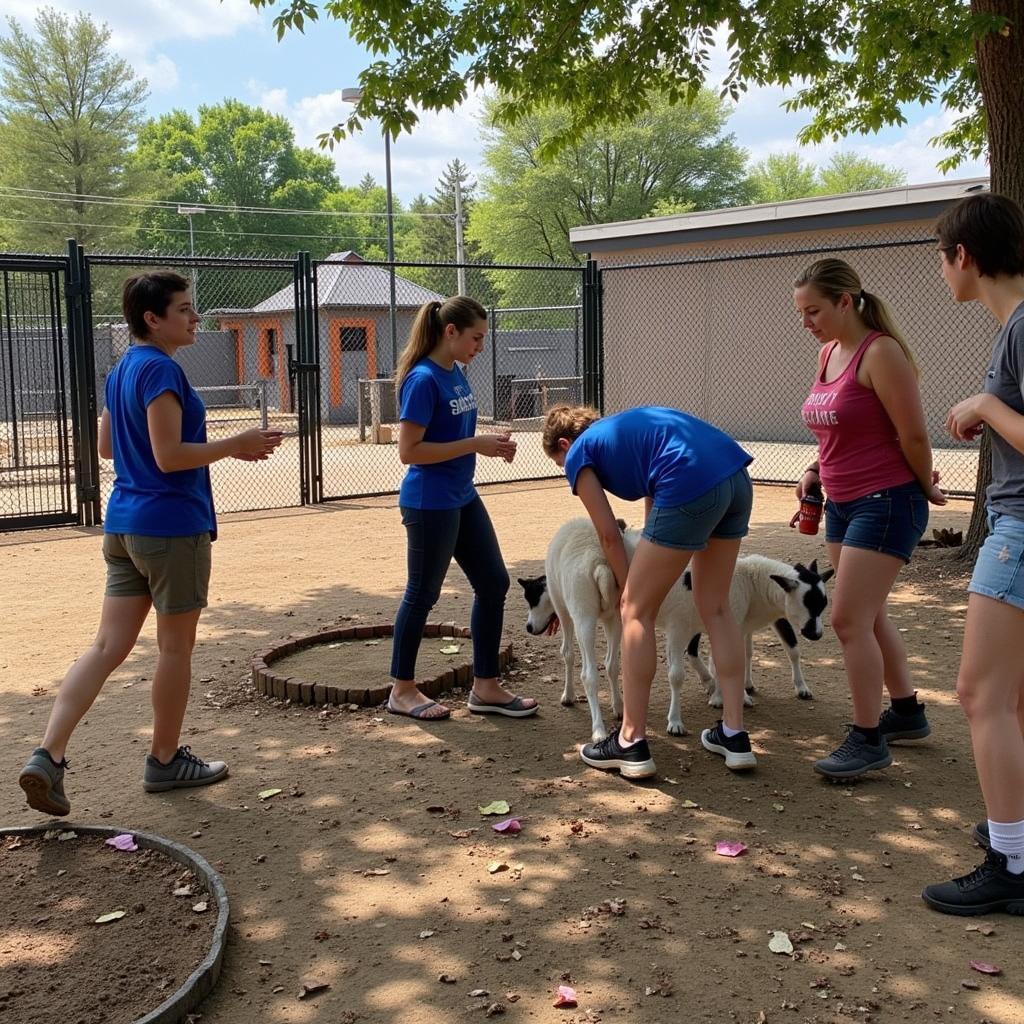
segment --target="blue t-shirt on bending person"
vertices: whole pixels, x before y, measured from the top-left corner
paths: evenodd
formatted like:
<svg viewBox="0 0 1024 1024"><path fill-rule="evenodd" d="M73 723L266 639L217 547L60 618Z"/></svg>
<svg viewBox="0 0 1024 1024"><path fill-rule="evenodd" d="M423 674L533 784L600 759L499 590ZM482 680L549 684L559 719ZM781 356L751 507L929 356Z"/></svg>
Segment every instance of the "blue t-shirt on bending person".
<svg viewBox="0 0 1024 1024"><path fill-rule="evenodd" d="M425 427L424 442L450 442L472 437L476 431L477 403L466 377L457 363L447 371L428 357L414 365L403 380L400 390L400 418ZM421 509L450 509L463 507L477 496L473 482L476 460L475 452L434 464L410 466L401 485L399 500L400 506Z"/></svg>
<svg viewBox="0 0 1024 1024"><path fill-rule="evenodd" d="M108 375L104 394L110 420L115 479L104 522L105 533L157 536L190 536L206 532L216 537L216 521L208 466L165 473L156 464L149 433L147 413L148 405L165 392L174 393L182 407L182 443L206 443L206 407L188 381L182 368L162 350L150 345L132 345Z"/></svg>
<svg viewBox="0 0 1024 1024"><path fill-rule="evenodd" d="M564 462L565 474L574 493L580 471L589 465L605 490L625 501L653 497L655 507L668 508L684 505L706 493L754 460L724 432L698 418L674 409L650 406L623 411L597 420L572 442Z"/></svg>

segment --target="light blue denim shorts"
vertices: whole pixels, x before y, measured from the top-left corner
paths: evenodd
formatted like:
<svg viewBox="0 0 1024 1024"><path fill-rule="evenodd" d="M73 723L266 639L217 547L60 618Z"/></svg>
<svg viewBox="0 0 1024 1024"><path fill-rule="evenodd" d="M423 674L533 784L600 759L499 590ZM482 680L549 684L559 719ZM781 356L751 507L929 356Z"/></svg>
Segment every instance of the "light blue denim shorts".
<svg viewBox="0 0 1024 1024"><path fill-rule="evenodd" d="M684 550L703 550L711 537L723 539L740 539L748 533L753 500L753 488L748 472L744 468L687 504L677 507L653 507L647 519L642 536L650 542L660 546Z"/></svg>
<svg viewBox="0 0 1024 1024"><path fill-rule="evenodd" d="M982 545L977 558L968 591L992 598L1024 610L1024 520L988 509L989 533Z"/></svg>

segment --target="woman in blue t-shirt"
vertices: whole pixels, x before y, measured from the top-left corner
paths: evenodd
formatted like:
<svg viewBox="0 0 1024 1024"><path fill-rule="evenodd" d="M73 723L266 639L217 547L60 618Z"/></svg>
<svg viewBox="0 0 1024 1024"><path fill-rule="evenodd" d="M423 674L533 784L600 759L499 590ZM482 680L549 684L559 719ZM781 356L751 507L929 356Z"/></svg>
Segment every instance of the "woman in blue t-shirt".
<svg viewBox="0 0 1024 1024"><path fill-rule="evenodd" d="M408 541L408 584L395 621L391 673L393 684L387 710L424 721L450 717L450 709L426 697L416 686L415 664L427 616L437 600L453 556L475 591L471 620L474 681L468 703L469 711L525 718L537 713L537 701L510 694L498 682L500 641L509 579L489 516L473 485L476 454L513 461L517 446L508 433L475 436L477 405L461 365L466 366L482 349L487 327L487 312L473 299L458 295L443 302L429 302L419 309L408 343L399 360L395 376L400 404L399 457L409 468L401 486L399 503Z"/></svg>
<svg viewBox="0 0 1024 1024"><path fill-rule="evenodd" d="M692 560L693 597L708 634L724 702L723 719L701 734L703 747L724 757L730 770L752 769L757 763L743 726L744 642L729 604L729 591L742 537L747 534L754 493L746 467L753 459L725 433L697 418L670 408L642 407L604 417L585 406L559 406L548 412L542 436L543 451L563 468L573 492L584 502L621 593L623 724L600 742L583 745L580 757L590 766L636 778L652 776L656 769L645 738L649 696L657 662L655 620L663 601ZM621 533L605 492L625 500L645 500L645 529L630 563L627 558Z"/></svg>
<svg viewBox="0 0 1024 1024"><path fill-rule="evenodd" d="M19 778L30 806L47 814L67 815L71 806L64 792L65 751L76 726L92 705L108 677L131 653L151 608L156 608L158 657L151 692L154 720L151 748L144 765L143 786L149 793L210 784L228 775L224 762L206 762L178 743L191 683L191 658L200 611L207 605L211 544L217 532L208 465L229 456L253 462L265 459L281 442L282 432L254 429L208 443L205 407L173 356L178 349L194 344L199 317L193 309L188 280L173 272L155 272L128 278L123 287L123 312L135 341L108 376L98 440L99 455L113 460L116 475L104 522L103 552L107 568L106 590L95 643L70 667L60 686L41 746L35 749ZM102 784L118 785L104 774Z"/></svg>

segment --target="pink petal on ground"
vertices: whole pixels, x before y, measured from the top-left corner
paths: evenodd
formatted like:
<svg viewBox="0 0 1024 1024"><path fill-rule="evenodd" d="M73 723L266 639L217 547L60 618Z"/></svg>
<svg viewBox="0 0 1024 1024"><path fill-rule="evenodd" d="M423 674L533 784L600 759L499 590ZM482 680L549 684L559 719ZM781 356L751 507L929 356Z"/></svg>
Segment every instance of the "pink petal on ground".
<svg viewBox="0 0 1024 1024"><path fill-rule="evenodd" d="M989 975L1000 975L1002 972L1001 967L985 962L973 959L968 962L971 968L981 973Z"/></svg>
<svg viewBox="0 0 1024 1024"><path fill-rule="evenodd" d="M746 852L747 848L746 844L739 842L716 842L715 851L718 855L729 857L737 857Z"/></svg>
<svg viewBox="0 0 1024 1024"><path fill-rule="evenodd" d="M504 833L508 832L514 834L520 832L522 827L520 819L515 818L512 818L493 824L492 829L497 832Z"/></svg>
<svg viewBox="0 0 1024 1024"><path fill-rule="evenodd" d="M125 852L134 852L138 850L138 847L134 840L134 837L130 834L122 834L105 840L105 844Z"/></svg>
<svg viewBox="0 0 1024 1024"><path fill-rule="evenodd" d="M557 1008L571 1008L577 1006L577 1002L576 993L574 989L568 986L558 986L556 1001L552 1004Z"/></svg>

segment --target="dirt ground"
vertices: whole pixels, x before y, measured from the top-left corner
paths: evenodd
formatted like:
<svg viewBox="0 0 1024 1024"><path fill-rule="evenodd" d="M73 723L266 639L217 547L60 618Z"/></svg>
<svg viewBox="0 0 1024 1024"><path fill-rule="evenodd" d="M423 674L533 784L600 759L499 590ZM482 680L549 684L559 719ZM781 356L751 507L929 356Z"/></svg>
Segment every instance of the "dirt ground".
<svg viewBox="0 0 1024 1024"><path fill-rule="evenodd" d="M830 786L811 773L811 762L835 746L850 711L834 635L801 647L814 702L794 700L787 661L768 633L755 645L758 703L747 718L759 759L758 771L739 778L699 747L698 732L715 717L691 679L683 710L690 736L666 737L667 688L662 674L654 686L652 747L660 776L641 785L585 768L574 751L590 730L586 707L562 708L558 641L525 634L525 603L513 582L505 629L521 658L511 682L543 703L538 718L521 722L469 716L460 697L452 721L425 726L369 709L354 712L285 708L254 697L245 683L251 654L283 638L332 625L344 616L390 622L404 581L404 536L393 498L260 516L225 516L216 550L211 606L202 620L185 741L203 755L230 760L231 778L209 789L148 796L140 786L148 735L155 632L149 623L137 650L110 682L69 749L71 821L144 829L183 841L215 864L228 888L233 918L224 974L202 1009L202 1024L389 1022L445 1024L503 1013L506 1020L816 1022L941 1020L1017 1024L1024 1019L1023 918L973 921L930 913L918 897L923 885L969 869L981 859L968 830L982 814L966 727L954 693L965 602L965 573L942 551L923 552L898 583L892 602L934 730L929 741L900 745L893 768L852 786ZM103 580L99 537L92 529L0 536L0 733L7 783L0 787L0 822L15 826L43 820L24 806L15 775L40 734L61 673L93 637ZM560 523L583 510L561 482L493 487L484 492L513 578L539 572L548 540ZM787 488L758 488L748 550L794 559L824 558L824 541L786 528L795 501ZM452 570L436 618L467 623L470 598L464 577ZM505 799L524 827L516 837L495 834L478 806ZM963 527L969 506L955 502L933 515L932 525ZM749 850L735 860L715 855L717 841L743 841ZM578 1008L552 1008L559 984L576 989ZM768 950L772 930L788 932L793 955ZM300 986L312 980L331 985L322 995L299 1001ZM971 958L1002 966L1000 978L976 973ZM391 648L373 647L383 677ZM634 522L641 510L622 504L618 511Z"/></svg>

